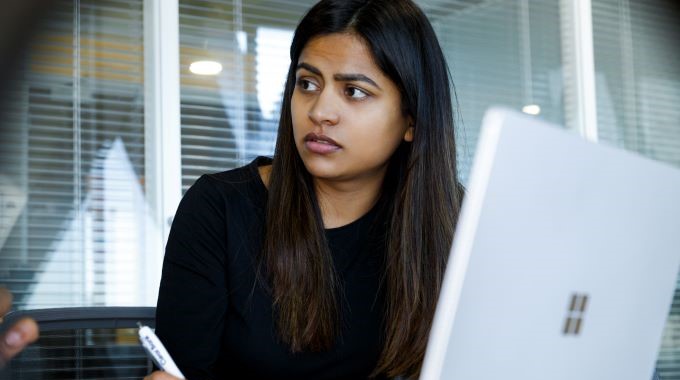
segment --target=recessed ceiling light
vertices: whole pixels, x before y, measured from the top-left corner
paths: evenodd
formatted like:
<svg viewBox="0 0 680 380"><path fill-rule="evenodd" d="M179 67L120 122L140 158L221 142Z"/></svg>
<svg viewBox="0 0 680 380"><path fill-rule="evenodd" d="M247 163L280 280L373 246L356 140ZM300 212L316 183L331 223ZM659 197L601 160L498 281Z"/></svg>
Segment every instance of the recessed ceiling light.
<svg viewBox="0 0 680 380"><path fill-rule="evenodd" d="M525 113L531 115L536 115L540 114L541 110L540 106L539 106L535 104L531 104L523 107L522 110Z"/></svg>
<svg viewBox="0 0 680 380"><path fill-rule="evenodd" d="M222 66L219 62L213 61L209 61L198 61L191 63L189 69L193 74L200 75L216 75L222 71Z"/></svg>

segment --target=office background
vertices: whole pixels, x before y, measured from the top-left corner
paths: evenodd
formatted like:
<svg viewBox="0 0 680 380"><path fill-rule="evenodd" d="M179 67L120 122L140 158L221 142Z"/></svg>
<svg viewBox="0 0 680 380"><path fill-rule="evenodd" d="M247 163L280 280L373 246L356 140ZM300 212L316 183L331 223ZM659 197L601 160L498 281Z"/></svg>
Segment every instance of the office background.
<svg viewBox="0 0 680 380"><path fill-rule="evenodd" d="M282 88L288 64L288 48L295 25L315 0L55 0L20 58L3 103L0 150L0 281L13 291L18 309L73 306L155 305L164 242L178 199L201 173L222 171L245 164L258 155L272 155ZM458 101L456 122L462 178L467 179L484 109L499 104L537 115L593 140L627 149L675 166L680 166L680 21L672 1L596 0L418 0L434 25L450 65ZM661 347L658 365L663 379L680 379L680 292L676 295ZM221 63L223 69L215 75L198 75L189 70L191 63L207 60Z"/></svg>

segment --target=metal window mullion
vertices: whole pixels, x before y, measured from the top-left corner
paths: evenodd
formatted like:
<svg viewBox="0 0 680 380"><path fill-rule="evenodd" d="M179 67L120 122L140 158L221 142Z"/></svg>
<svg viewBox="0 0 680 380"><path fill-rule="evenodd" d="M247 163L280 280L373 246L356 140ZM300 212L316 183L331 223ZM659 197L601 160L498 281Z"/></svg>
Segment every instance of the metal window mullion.
<svg viewBox="0 0 680 380"><path fill-rule="evenodd" d="M533 95L533 73L532 62L531 39L531 25L529 4L529 0L520 0L519 9L519 28L521 52L521 59L523 70L522 80L524 84L524 93L525 99L523 99L525 105L536 104Z"/></svg>
<svg viewBox="0 0 680 380"><path fill-rule="evenodd" d="M619 37L621 53L621 67L623 78L628 78L628 80L623 80L621 84L623 94L624 114L622 120L623 134L626 147L631 150L649 153L645 149L649 147L645 143L646 139L644 135L645 131L640 120L640 113L638 111L636 81L638 77L636 76L632 24L630 9L630 4L628 0L619 0Z"/></svg>
<svg viewBox="0 0 680 380"><path fill-rule="evenodd" d="M598 141L597 109L593 39L592 8L592 0L560 0L561 14L562 52L564 66L564 84L565 120L567 128L578 131L587 140Z"/></svg>
<svg viewBox="0 0 680 380"><path fill-rule="evenodd" d="M181 153L179 55L179 9L178 0L144 0L145 99L145 191L149 207L146 228L146 251L142 259L143 268L140 272L145 289L141 289L143 301L147 304L155 304L157 295L164 246L168 236L171 222L181 197Z"/></svg>
<svg viewBox="0 0 680 380"><path fill-rule="evenodd" d="M21 85L22 91L21 95L22 99L21 104L22 125L21 130L21 152L19 177L20 187L25 193L27 197L24 203L24 208L21 213L19 224L21 233L20 234L20 262L22 266L27 265L29 261L29 230L28 206L31 199L31 188L29 187L30 159L29 153L30 149L29 139L30 135L29 128L31 127L29 114L30 108L30 87L26 80L23 80Z"/></svg>
<svg viewBox="0 0 680 380"><path fill-rule="evenodd" d="M73 89L73 173L74 199L73 204L74 226L76 237L77 251L81 253L83 259L85 258L84 225L84 218L82 192L82 165L81 120L80 116L81 111L80 107L82 99L81 96L81 43L80 28L81 24L80 9L80 0L74 0L73 5ZM87 276L83 260L74 261L74 273L80 273L80 283L73 284L74 290L71 301L75 304L86 304L87 300L85 289L85 281Z"/></svg>
<svg viewBox="0 0 680 380"><path fill-rule="evenodd" d="M238 158L242 163L245 159L246 153L246 140L245 101L245 87L244 83L246 80L244 70L244 59L245 51L240 51L241 47L238 40L243 32L243 7L242 0L233 0L233 5L234 9L233 20L235 29L234 38L234 56L236 72L240 74L236 76L235 89L237 93L236 112L237 120L234 124L233 133L237 136L236 141L239 153Z"/></svg>

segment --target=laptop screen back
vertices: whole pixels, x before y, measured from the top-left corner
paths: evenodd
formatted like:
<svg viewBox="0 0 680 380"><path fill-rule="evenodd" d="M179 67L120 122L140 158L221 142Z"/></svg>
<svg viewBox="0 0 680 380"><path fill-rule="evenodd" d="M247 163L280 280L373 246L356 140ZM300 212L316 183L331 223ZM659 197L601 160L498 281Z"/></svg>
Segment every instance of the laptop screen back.
<svg viewBox="0 0 680 380"><path fill-rule="evenodd" d="M664 324L670 307L680 261L680 170L604 145L590 143L537 119L501 109L492 109L487 113L429 341L421 379L469 379L638 380L651 378Z"/></svg>

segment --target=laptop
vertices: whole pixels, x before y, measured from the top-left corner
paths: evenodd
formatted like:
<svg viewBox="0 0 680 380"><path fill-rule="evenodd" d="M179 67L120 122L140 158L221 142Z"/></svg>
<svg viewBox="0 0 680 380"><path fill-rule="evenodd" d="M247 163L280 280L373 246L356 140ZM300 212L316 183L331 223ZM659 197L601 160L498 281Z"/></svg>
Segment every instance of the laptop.
<svg viewBox="0 0 680 380"><path fill-rule="evenodd" d="M663 329L670 309L680 262L680 170L606 145L588 142L574 134L530 116L495 107L485 114L481 136L431 331L420 379L481 380L604 380L647 380L652 378Z"/></svg>

